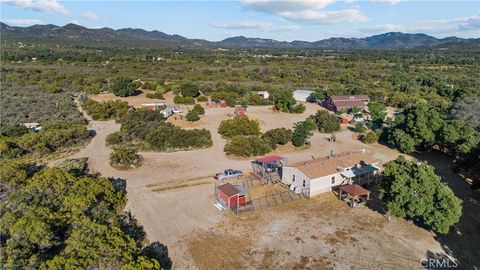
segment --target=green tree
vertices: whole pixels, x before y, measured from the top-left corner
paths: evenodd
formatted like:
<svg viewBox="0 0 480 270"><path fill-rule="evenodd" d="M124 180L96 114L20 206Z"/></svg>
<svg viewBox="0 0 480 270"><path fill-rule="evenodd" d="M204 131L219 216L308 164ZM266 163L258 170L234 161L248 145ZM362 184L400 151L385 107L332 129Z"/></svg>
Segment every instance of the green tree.
<svg viewBox="0 0 480 270"><path fill-rule="evenodd" d="M461 200L457 198L449 187L442 183L440 177L436 175L432 167L425 163L419 163L408 161L402 156L385 164L383 174L384 178L381 190L381 196L386 203L391 213L399 217L417 219L421 222L429 226L435 231L444 234L448 233L450 227L458 222L462 212Z"/></svg>
<svg viewBox="0 0 480 270"><path fill-rule="evenodd" d="M198 111L193 109L194 110L189 110L187 114L186 115L186 120L192 122L198 121L200 119Z"/></svg>
<svg viewBox="0 0 480 270"><path fill-rule="evenodd" d="M393 127L389 136L389 141L406 153L412 153L416 147L428 148L437 142L437 136L436 136L444 125L444 120L438 111L434 108L426 104L417 104L406 109L399 115L395 118Z"/></svg>
<svg viewBox="0 0 480 270"><path fill-rule="evenodd" d="M313 135L313 131L315 130L316 126L313 120L309 117L304 121L295 123L294 126L294 130L292 136L292 142L294 146L299 147L304 146L307 141L307 139Z"/></svg>
<svg viewBox="0 0 480 270"><path fill-rule="evenodd" d="M283 145L287 144L292 138L292 132L290 129L282 128L275 128L277 129L273 129L269 130L262 135L262 139L266 140L266 141L270 142L270 146L274 149L276 148L278 144Z"/></svg>
<svg viewBox="0 0 480 270"><path fill-rule="evenodd" d="M325 99L325 95L323 91L313 91L307 98L307 102L314 103L321 101Z"/></svg>
<svg viewBox="0 0 480 270"><path fill-rule="evenodd" d="M367 130L367 129L364 124L359 122L360 123L356 123L355 126L355 132L362 133L366 132Z"/></svg>
<svg viewBox="0 0 480 270"><path fill-rule="evenodd" d="M335 116L324 110L321 110L317 112L317 113L313 118L313 119L317 126L320 132L325 133L329 133L340 130L340 123L339 119Z"/></svg>
<svg viewBox="0 0 480 270"><path fill-rule="evenodd" d="M192 110L193 111L194 111L199 115L204 115L205 113L205 109L199 104L195 104Z"/></svg>
<svg viewBox="0 0 480 270"><path fill-rule="evenodd" d="M132 80L128 78L124 77L117 77L112 80L111 90L116 96L125 97L135 95L136 91L136 84L132 82Z"/></svg>
<svg viewBox="0 0 480 270"><path fill-rule="evenodd" d="M183 97L190 97L194 98L200 95L199 86L196 84L188 82L184 83L180 86L180 92Z"/></svg>
<svg viewBox="0 0 480 270"><path fill-rule="evenodd" d="M375 133L376 132L370 131L362 135L361 138L362 142L367 143L365 144L370 144L378 142L379 136Z"/></svg>
<svg viewBox="0 0 480 270"><path fill-rule="evenodd" d="M250 119L246 116L239 116L230 119L224 120L220 123L218 130L219 133L226 137L232 137L236 135L255 135L255 136L260 134L260 126L258 120Z"/></svg>
<svg viewBox="0 0 480 270"><path fill-rule="evenodd" d="M290 109L296 104L296 100L294 99L293 94L291 91L282 91L278 96L275 102L275 105L277 109L283 112L290 112Z"/></svg>
<svg viewBox="0 0 480 270"><path fill-rule="evenodd" d="M375 101L370 101L368 104L369 113L373 121L378 124L383 122L383 121L387 115L386 106L383 104L379 102Z"/></svg>

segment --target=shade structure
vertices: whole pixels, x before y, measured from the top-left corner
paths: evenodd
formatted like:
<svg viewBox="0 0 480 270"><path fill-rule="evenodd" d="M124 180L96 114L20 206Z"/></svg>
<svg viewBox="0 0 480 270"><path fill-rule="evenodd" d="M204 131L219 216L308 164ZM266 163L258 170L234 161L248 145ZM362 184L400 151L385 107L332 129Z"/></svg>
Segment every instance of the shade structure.
<svg viewBox="0 0 480 270"><path fill-rule="evenodd" d="M348 185L342 186L340 187L340 191L343 192L350 194L352 196L370 195L370 191L356 184L350 184L352 185Z"/></svg>

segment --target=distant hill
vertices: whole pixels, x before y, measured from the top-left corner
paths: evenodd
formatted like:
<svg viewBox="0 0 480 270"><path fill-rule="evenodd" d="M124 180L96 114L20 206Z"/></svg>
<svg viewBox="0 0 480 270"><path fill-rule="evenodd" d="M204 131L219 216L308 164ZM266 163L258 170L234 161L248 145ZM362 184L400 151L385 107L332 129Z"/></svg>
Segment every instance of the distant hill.
<svg viewBox="0 0 480 270"><path fill-rule="evenodd" d="M300 49L332 49L336 50L343 49L349 50L360 49L403 49L438 46L444 44L457 44L480 45L480 38L474 39L464 39L456 37L449 37L440 39L424 34L408 34L397 32L393 32L362 38L331 38L312 42L304 41L294 41L290 42L259 38L249 38L242 36L232 37L216 42L199 39L191 39L178 35L172 35L157 31L148 31L141 29L126 28L117 30L106 28L92 29L73 24L68 24L64 26L48 25L36 25L28 27L14 27L0 22L0 28L2 39L22 39L74 43L132 45L139 46L146 44L153 46L165 46L172 45L179 46L212 47L257 48Z"/></svg>

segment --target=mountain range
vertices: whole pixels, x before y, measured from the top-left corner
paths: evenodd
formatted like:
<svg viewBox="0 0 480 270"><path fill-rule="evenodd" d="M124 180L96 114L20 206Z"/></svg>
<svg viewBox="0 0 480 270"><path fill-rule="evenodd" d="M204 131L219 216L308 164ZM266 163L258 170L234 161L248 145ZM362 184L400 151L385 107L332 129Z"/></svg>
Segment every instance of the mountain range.
<svg viewBox="0 0 480 270"><path fill-rule="evenodd" d="M364 38L331 38L312 42L304 41L294 41L290 42L259 38L249 38L242 36L237 36L214 42L201 39L191 39L178 35L172 35L157 31L148 31L141 29L124 28L116 30L109 28L99 28L93 29L73 24L68 24L64 26L48 25L35 25L27 27L20 27L10 26L4 23L0 23L0 33L3 40L17 39L84 44L110 44L140 46L144 45L149 47L156 46L181 46L204 47L259 48L298 49L326 49L341 50L364 49L407 49L419 47L430 47L445 44L461 44L480 45L480 38L466 39L455 37L449 37L440 39L424 34L408 34L397 32L391 32Z"/></svg>

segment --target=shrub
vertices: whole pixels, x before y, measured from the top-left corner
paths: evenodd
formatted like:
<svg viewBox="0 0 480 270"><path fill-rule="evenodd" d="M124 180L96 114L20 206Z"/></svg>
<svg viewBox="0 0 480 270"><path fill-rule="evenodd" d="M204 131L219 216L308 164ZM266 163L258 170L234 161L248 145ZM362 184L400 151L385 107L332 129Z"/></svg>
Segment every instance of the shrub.
<svg viewBox="0 0 480 270"><path fill-rule="evenodd" d="M272 149L275 149L278 144L283 145L287 143L292 140L292 132L290 129L282 128L275 128L277 129L273 129L269 130L262 135L262 139L266 140L265 141L269 142Z"/></svg>
<svg viewBox="0 0 480 270"><path fill-rule="evenodd" d="M204 115L205 113L205 109L199 104L195 104L192 110L193 111L194 111L199 115Z"/></svg>
<svg viewBox="0 0 480 270"><path fill-rule="evenodd" d="M120 169L126 169L133 168L141 166L141 164L143 157L137 154L135 150L123 147L116 147L110 155L109 159L110 161L110 165L113 167Z"/></svg>
<svg viewBox="0 0 480 270"><path fill-rule="evenodd" d="M331 133L340 129L340 122L338 118L334 115L331 114L324 110L319 110L313 119L318 128L320 132L325 133Z"/></svg>
<svg viewBox="0 0 480 270"><path fill-rule="evenodd" d="M123 138L120 132L118 131L107 135L106 138L106 145L114 145L121 144L123 142Z"/></svg>
<svg viewBox="0 0 480 270"><path fill-rule="evenodd" d="M77 159L67 159L62 162L59 166L59 167L76 176L77 177L85 176L87 175L89 171L88 166L88 158L81 158Z"/></svg>
<svg viewBox="0 0 480 270"><path fill-rule="evenodd" d="M124 77L117 77L112 80L111 91L117 96L124 97L131 96L136 94L136 88L137 88L135 83L133 83L131 79Z"/></svg>
<svg viewBox="0 0 480 270"><path fill-rule="evenodd" d="M164 99L163 93L160 91L156 91L152 93L147 93L146 96L147 98L154 99Z"/></svg>
<svg viewBox="0 0 480 270"><path fill-rule="evenodd" d="M326 98L324 92L320 91L315 91L311 93L307 99L307 102L314 103L319 102L317 101L321 101Z"/></svg>
<svg viewBox="0 0 480 270"><path fill-rule="evenodd" d="M271 151L272 149L269 142L260 138L256 136L248 136L236 135L231 138L226 144L224 150L228 155L233 155L237 156L246 157L261 155L265 154Z"/></svg>
<svg viewBox="0 0 480 270"><path fill-rule="evenodd" d="M195 110L189 110L187 114L186 115L186 120L191 122L198 121L200 118L198 112Z"/></svg>
<svg viewBox="0 0 480 270"><path fill-rule="evenodd" d="M367 129L363 123L356 123L355 126L355 132L362 133L366 132L367 130Z"/></svg>
<svg viewBox="0 0 480 270"><path fill-rule="evenodd" d="M224 136L229 138L238 135L260 135L260 130L259 121L252 119L250 119L246 116L239 116L231 119L224 120L219 124L218 132Z"/></svg>
<svg viewBox="0 0 480 270"><path fill-rule="evenodd" d="M195 104L195 99L192 97L185 97L177 95L176 95L173 100L175 104Z"/></svg>
<svg viewBox="0 0 480 270"><path fill-rule="evenodd" d="M83 103L83 107L88 114L95 120L107 120L113 118L117 120L121 120L126 114L129 108L126 101L115 100L111 100L103 102L98 102L88 99Z"/></svg>
<svg viewBox="0 0 480 270"><path fill-rule="evenodd" d="M365 144L370 144L378 142L379 137L376 132L371 131L364 134L362 134L361 138L362 142L367 143Z"/></svg>
<svg viewBox="0 0 480 270"><path fill-rule="evenodd" d="M1 136L13 137L18 136L24 135L30 131L29 129L22 125L6 125L1 127L1 133L0 131Z"/></svg>
<svg viewBox="0 0 480 270"><path fill-rule="evenodd" d="M304 105L302 104L298 104L296 105L291 107L289 111L292 113L303 113L305 110L306 109Z"/></svg>
<svg viewBox="0 0 480 270"><path fill-rule="evenodd" d="M197 101L200 102L204 102L208 101L208 97L203 95L198 97L197 96Z"/></svg>
<svg viewBox="0 0 480 270"><path fill-rule="evenodd" d="M209 131L205 129L198 129L186 130L168 123L163 123L147 133L145 137L145 148L149 150L164 151L187 150L193 148L197 148L208 147L212 145L211 135Z"/></svg>

